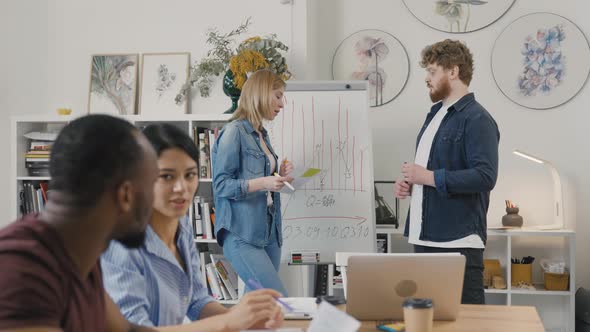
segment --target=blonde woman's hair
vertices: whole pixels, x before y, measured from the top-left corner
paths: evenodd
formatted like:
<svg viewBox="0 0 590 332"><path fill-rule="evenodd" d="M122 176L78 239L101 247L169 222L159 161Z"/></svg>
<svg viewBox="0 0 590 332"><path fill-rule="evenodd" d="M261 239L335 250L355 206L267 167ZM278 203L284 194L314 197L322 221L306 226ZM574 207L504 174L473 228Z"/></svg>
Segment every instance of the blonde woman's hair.
<svg viewBox="0 0 590 332"><path fill-rule="evenodd" d="M278 75L267 69L263 69L255 72L248 78L242 88L238 107L230 120L236 120L247 119L256 131L261 128L264 115L273 111L271 108L272 98L276 98L272 94L273 90L285 88L286 84Z"/></svg>

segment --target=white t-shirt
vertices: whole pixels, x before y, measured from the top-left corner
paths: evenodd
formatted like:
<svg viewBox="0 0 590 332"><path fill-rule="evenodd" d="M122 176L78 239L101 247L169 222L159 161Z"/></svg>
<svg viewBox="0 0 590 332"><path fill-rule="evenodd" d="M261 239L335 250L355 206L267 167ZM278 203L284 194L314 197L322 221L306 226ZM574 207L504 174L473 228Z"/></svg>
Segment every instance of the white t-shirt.
<svg viewBox="0 0 590 332"><path fill-rule="evenodd" d="M473 234L463 238L447 242L443 242L423 241L419 239L422 227L422 213L423 191L423 185L414 184L412 187L410 208L410 219L409 236L408 240L411 244L431 247L446 248L476 248L481 249L485 248L483 241L478 235ZM426 168L431 150L434 137L437 132L444 117L447 113L448 108L454 104L454 102L447 106L443 105L433 118L424 132L421 138L416 152L415 163L416 164ZM443 210L438 213L444 213Z"/></svg>

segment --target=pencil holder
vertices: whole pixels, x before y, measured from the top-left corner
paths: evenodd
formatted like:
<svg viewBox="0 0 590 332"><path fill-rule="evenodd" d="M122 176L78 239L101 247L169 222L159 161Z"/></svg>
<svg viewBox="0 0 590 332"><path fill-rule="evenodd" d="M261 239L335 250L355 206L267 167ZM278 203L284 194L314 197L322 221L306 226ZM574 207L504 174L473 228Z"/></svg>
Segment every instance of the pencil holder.
<svg viewBox="0 0 590 332"><path fill-rule="evenodd" d="M524 282L532 285L532 264L516 264L512 263L511 266L511 285L516 286L520 282Z"/></svg>
<svg viewBox="0 0 590 332"><path fill-rule="evenodd" d="M513 208L507 207L506 210L507 214L502 217L502 223L504 226L513 227L521 227L523 224L523 220L522 216L518 215L519 210L518 206Z"/></svg>

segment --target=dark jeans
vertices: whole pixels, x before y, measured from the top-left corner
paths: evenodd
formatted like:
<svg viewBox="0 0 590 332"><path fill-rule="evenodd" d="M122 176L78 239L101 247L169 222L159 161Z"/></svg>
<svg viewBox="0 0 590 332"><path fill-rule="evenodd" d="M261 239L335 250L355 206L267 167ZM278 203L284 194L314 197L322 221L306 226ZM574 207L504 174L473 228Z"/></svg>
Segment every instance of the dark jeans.
<svg viewBox="0 0 590 332"><path fill-rule="evenodd" d="M483 281L483 272L484 268L483 259L483 253L484 249L464 248L440 248L415 245L414 248L415 253L440 253L457 252L466 257L466 266L464 276L461 304L485 304L485 299Z"/></svg>

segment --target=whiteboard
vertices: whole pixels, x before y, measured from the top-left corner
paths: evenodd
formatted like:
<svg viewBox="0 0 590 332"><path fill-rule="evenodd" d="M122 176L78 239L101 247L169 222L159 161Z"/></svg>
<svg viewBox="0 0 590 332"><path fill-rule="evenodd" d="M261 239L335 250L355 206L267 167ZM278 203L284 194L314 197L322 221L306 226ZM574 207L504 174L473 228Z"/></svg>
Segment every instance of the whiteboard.
<svg viewBox="0 0 590 332"><path fill-rule="evenodd" d="M375 234L373 165L371 145L371 134L368 121L368 95L367 84L363 81L343 82L339 81L313 82L300 81L287 83L283 111L271 122L265 123L274 150L280 161L285 158L293 162L296 168L321 168L321 173L293 194L281 194L282 229L283 233L282 262L289 262L291 250L311 249L320 251L320 262L332 264L335 260L335 252L375 252Z"/></svg>

